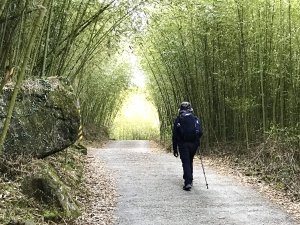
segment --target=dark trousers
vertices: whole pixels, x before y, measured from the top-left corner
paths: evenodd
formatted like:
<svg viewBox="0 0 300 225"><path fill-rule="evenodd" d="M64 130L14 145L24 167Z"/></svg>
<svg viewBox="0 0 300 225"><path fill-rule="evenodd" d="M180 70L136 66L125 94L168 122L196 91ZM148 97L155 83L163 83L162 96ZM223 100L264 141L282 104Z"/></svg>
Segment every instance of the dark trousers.
<svg viewBox="0 0 300 225"><path fill-rule="evenodd" d="M196 143L190 142L186 142L182 144L179 147L180 158L182 162L183 172L183 178L185 182L185 185L190 184L192 183L193 179L193 159L196 153L198 146L198 144Z"/></svg>

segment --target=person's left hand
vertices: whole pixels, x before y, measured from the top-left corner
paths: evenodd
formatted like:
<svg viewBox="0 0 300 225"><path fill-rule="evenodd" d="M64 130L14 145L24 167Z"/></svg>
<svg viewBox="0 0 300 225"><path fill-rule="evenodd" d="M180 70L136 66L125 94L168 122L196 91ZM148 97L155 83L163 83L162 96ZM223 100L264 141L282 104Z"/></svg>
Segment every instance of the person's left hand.
<svg viewBox="0 0 300 225"><path fill-rule="evenodd" d="M179 155L177 150L174 150L173 153L174 156L177 157L179 156L177 155Z"/></svg>

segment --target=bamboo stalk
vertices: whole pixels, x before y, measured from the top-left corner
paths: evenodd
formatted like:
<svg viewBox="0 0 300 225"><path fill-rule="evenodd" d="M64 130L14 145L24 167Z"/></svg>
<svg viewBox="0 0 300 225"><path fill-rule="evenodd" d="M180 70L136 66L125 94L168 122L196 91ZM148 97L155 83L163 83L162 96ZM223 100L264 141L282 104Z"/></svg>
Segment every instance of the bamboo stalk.
<svg viewBox="0 0 300 225"><path fill-rule="evenodd" d="M21 67L20 74L19 74L13 91L11 99L8 106L7 115L5 119L3 127L0 138L0 155L4 154L3 153L3 147L9 127L11 121L12 115L14 108L16 99L24 77L26 71L26 67L30 59L30 55L34 44L35 39L39 29L39 27L41 23L46 12L46 8L41 6L39 14L35 20L33 26L32 31L30 37L24 57L24 59ZM45 0L44 2L44 3L48 0Z"/></svg>
<svg viewBox="0 0 300 225"><path fill-rule="evenodd" d="M0 18L1 18L5 7L8 0L2 0L0 7Z"/></svg>

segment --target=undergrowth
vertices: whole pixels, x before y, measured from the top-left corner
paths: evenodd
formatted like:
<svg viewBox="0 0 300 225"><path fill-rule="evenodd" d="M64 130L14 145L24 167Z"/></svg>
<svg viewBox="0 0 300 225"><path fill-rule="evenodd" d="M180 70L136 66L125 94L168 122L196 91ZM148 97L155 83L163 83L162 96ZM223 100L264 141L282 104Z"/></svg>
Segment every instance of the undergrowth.
<svg viewBox="0 0 300 225"><path fill-rule="evenodd" d="M42 163L52 165L60 178L70 189L71 194L78 202L85 192L84 187L81 182L82 180L84 161L84 155L77 150L70 148L45 159L32 159L21 157L12 160L0 158L0 224L25 224L26 220L28 224L70 224L71 221L66 221L61 215L61 210L58 206L40 201L33 197L26 195L22 189L22 181L35 172Z"/></svg>
<svg viewBox="0 0 300 225"><path fill-rule="evenodd" d="M266 138L264 142L259 144L254 144L248 149L239 144L235 144L219 145L210 150L210 154L223 158L228 160L232 166L239 169L245 176L255 176L262 181L266 182L276 189L283 192L293 201L300 201L300 136L295 129L279 129L274 127L270 131L266 133Z"/></svg>

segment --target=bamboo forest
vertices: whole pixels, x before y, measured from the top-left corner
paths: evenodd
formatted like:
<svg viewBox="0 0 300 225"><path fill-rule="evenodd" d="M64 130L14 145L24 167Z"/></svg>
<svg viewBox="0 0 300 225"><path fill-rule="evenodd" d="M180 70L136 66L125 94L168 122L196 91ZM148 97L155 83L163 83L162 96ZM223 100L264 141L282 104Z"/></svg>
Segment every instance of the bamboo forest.
<svg viewBox="0 0 300 225"><path fill-rule="evenodd" d="M86 155L90 145L97 146L110 141L121 140L151 140L152 145L157 145L172 153L172 128L181 102L190 102L194 112L202 121L203 131L200 148L204 156L218 162L227 162L228 166L238 169L245 177L253 176L271 186L291 201L297 203L299 220L300 179L300 1L296 0L78 0L0 0L0 71L1 75L0 128L0 224L114 224L109 222L102 223L74 222L80 213L72 207L65 209L60 196L55 201L36 192L29 194L30 190L39 187L38 181L44 176L54 180L52 171L70 180L59 182L69 184L76 190L86 168ZM63 198L71 202L67 187L59 189L68 196ZM75 196L81 196L82 189L69 192ZM48 181L50 188L55 188L59 184ZM63 209L63 213L54 209L56 204ZM39 204L30 199L44 199ZM20 211L13 206L20 204ZM38 171L28 179L32 171ZM48 189L42 188L46 194Z"/></svg>

